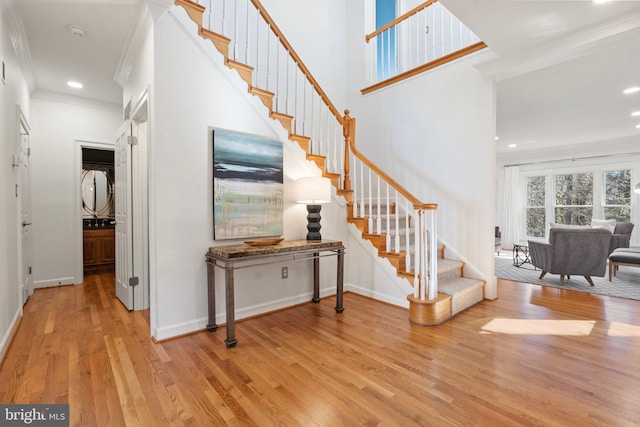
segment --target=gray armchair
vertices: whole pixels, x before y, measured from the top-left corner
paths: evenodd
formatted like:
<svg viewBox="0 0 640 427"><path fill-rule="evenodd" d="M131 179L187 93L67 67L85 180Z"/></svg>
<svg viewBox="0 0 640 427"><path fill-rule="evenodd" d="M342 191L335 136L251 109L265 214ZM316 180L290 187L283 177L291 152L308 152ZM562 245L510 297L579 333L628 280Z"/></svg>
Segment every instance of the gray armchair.
<svg viewBox="0 0 640 427"><path fill-rule="evenodd" d="M634 224L630 222L617 222L613 234L609 247L609 254L611 254L615 249L620 248L629 248L631 235L634 227Z"/></svg>
<svg viewBox="0 0 640 427"><path fill-rule="evenodd" d="M548 273L555 274L560 274L560 284L563 284L564 276L577 275L584 276L590 285L594 286L591 276L605 277L606 265L612 233L608 230L595 228L591 229L557 228L551 228L549 234L549 243L543 243L529 240L529 251L532 263L536 267L542 270L540 280Z"/></svg>

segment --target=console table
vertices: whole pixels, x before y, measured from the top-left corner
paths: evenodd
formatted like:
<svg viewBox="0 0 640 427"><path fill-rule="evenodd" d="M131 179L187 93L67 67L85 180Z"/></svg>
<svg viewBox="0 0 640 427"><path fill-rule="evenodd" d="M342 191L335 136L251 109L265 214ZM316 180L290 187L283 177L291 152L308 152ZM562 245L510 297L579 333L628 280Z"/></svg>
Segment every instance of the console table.
<svg viewBox="0 0 640 427"><path fill-rule="evenodd" d="M252 267L286 261L292 261L313 260L314 287L312 300L315 304L320 301L319 294L319 258L327 256L337 256L337 287L335 311L340 314L344 311L343 298L344 245L339 241L322 240L318 241L296 240L285 240L278 244L267 246L252 246L245 244L211 247L206 255L208 283L208 320L207 329L214 332L217 328L215 312L215 268L217 267L225 270L227 337L225 341L227 347L234 347L237 343L235 335L234 280L234 271L238 269Z"/></svg>

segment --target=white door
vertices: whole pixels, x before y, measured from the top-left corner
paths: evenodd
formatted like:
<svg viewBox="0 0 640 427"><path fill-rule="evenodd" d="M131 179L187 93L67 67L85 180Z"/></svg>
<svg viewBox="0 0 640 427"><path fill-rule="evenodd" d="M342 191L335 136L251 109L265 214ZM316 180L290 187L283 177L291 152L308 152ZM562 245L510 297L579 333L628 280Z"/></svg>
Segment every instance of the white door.
<svg viewBox="0 0 640 427"><path fill-rule="evenodd" d="M131 123L128 119L120 128L116 137L115 161L115 193L116 227L115 233L116 245L116 295L129 310L133 310L134 304L133 280L129 281L133 276L133 264L131 206L131 146L129 142L131 138Z"/></svg>
<svg viewBox="0 0 640 427"><path fill-rule="evenodd" d="M149 308L149 287L148 230L148 210L147 159L148 125L146 103L132 117L132 133L135 142L131 149L132 154L131 161L132 179L131 192L132 206L133 210L130 217L133 227L132 239L133 243L133 268L138 284L134 289L134 310L140 310Z"/></svg>
<svg viewBox="0 0 640 427"><path fill-rule="evenodd" d="M21 225L21 239L22 243L21 260L23 305L33 293L32 266L32 227L31 204L31 194L30 177L29 160L30 156L29 137L28 129L25 124L21 121L20 128L19 155L20 179L20 193L21 199L20 203L21 213L20 217Z"/></svg>

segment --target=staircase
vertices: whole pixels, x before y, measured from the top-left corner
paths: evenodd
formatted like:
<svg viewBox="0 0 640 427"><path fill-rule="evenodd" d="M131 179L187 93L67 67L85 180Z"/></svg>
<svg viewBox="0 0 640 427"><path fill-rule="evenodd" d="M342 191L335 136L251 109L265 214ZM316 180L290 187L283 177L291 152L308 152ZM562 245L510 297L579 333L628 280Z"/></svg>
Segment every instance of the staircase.
<svg viewBox="0 0 640 427"><path fill-rule="evenodd" d="M376 248L379 256L391 263L400 279L406 279L414 288L414 294L407 297L410 303L410 322L421 325L434 325L442 323L463 310L483 300L484 296L484 281L463 277L464 263L444 258L445 248L436 244L436 216L437 205L420 202L366 158L355 146L356 123L347 110L342 117L311 75L258 0L250 0L256 10L250 9L248 0L244 11L233 10L234 34L238 34L238 19L254 22L262 16L264 32L258 24L255 34L246 33L241 48L225 33L224 12L225 2L221 2L222 18L215 18L216 0L205 0L207 7L190 0L175 0L175 4L184 8L189 16L198 26L199 36L211 41L225 59L225 65L236 71L247 84L249 93L258 97L267 108L271 118L278 121L288 133L290 140L298 144L306 154L307 160L314 162L336 189L337 195L343 197L347 205L347 221L355 226L363 238ZM276 60L262 59L260 54L249 55L249 43L253 35L255 45L251 49L257 51L263 45L269 51L276 40ZM295 65L295 84L290 77L290 63ZM282 52L288 55L286 65L281 64ZM208 28L203 28L203 17L207 14ZM302 86L297 80L300 74L303 78Z"/></svg>
<svg viewBox="0 0 640 427"><path fill-rule="evenodd" d="M397 212L397 206L374 203L371 207L365 206L364 210L373 212L371 216L365 217L358 217L348 214L347 222L355 225L360 232L363 239L368 240L377 250L380 257L387 260L396 270L398 277L406 279L411 283L415 276L415 271L407 269L407 259L412 259L415 255L413 250L405 251L388 251L389 242L397 237L400 248L411 248L409 242L416 240L411 228L401 226L412 221L411 216L401 212ZM446 320L460 312L484 299L484 281L464 277L464 262L445 258L445 246L440 243L437 247L437 262L438 290L441 295L436 301L440 301L446 311L449 305L450 314L443 316ZM424 318L430 311L424 312L418 310L409 317L417 324L437 324L439 319L432 319ZM380 229L383 233L377 232L377 220L380 219ZM353 203L349 203L349 209L353 210ZM420 305L418 300L413 303ZM414 314L417 319L413 319Z"/></svg>

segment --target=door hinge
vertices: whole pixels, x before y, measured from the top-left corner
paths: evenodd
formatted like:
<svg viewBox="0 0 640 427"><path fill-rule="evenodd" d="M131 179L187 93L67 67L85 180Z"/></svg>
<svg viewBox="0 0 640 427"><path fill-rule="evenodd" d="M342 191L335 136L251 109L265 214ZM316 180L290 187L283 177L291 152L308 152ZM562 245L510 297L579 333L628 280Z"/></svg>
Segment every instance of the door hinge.
<svg viewBox="0 0 640 427"><path fill-rule="evenodd" d="M29 266L28 269L28 274L31 275L32 273L32 266Z"/></svg>
<svg viewBox="0 0 640 427"><path fill-rule="evenodd" d="M18 184L15 184L15 196L17 199L18 195Z"/></svg>
<svg viewBox="0 0 640 427"><path fill-rule="evenodd" d="M139 285L139 278L137 277L133 277L129 278L129 286L134 287L138 285Z"/></svg>
<svg viewBox="0 0 640 427"><path fill-rule="evenodd" d="M127 136L127 143L132 146L137 145L138 141L137 137L128 135L130 136Z"/></svg>

